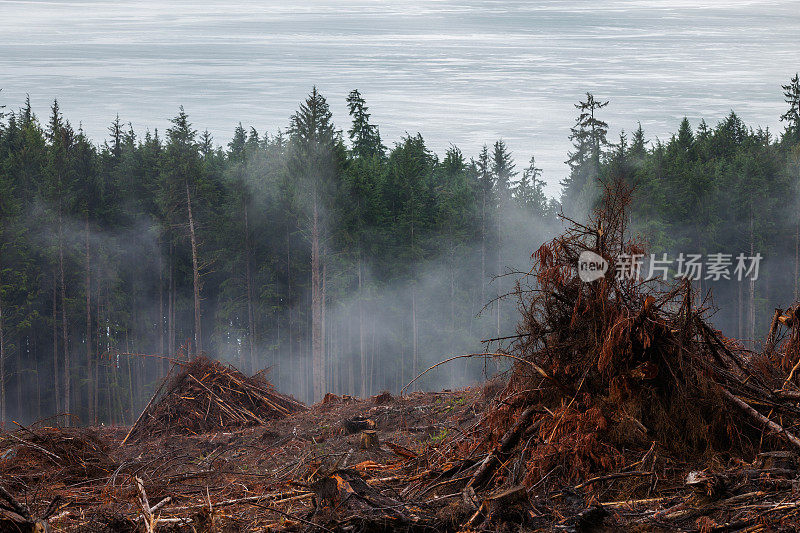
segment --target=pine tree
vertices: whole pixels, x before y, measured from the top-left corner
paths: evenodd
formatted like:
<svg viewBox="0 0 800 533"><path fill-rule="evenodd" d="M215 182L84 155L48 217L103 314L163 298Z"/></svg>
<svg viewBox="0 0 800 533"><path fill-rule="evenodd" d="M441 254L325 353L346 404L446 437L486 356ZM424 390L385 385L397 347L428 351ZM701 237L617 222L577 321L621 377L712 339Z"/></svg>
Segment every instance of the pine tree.
<svg viewBox="0 0 800 533"><path fill-rule="evenodd" d="M513 197L519 208L526 212L538 217L544 218L548 216L549 207L547 197L544 192L544 181L540 179L542 170L536 166L535 156L531 156L528 167L524 170L522 176L513 189Z"/></svg>
<svg viewBox="0 0 800 533"><path fill-rule="evenodd" d="M481 302L485 302L486 296L487 260L489 249L488 241L494 237L490 233L490 228L494 219L494 194L495 188L488 147L484 144L475 164L477 175L477 179L480 195L480 208L481 230L480 234L481 244L481 289L480 298Z"/></svg>
<svg viewBox="0 0 800 533"><path fill-rule="evenodd" d="M347 98L347 103L350 115L352 119L352 125L348 132L349 137L351 141L353 153L358 157L365 159L377 155L383 155L385 148L382 143L378 128L369 121L370 115L365 101L357 89L353 89L349 94Z"/></svg>
<svg viewBox="0 0 800 533"><path fill-rule="evenodd" d="M163 203L169 216L176 217L182 203L185 209L186 223L191 248L194 312L193 345L193 354L202 354L203 346L201 304L201 288L197 230L193 207L193 196L196 202L198 189L201 184L201 165L198 144L196 140L196 132L192 127L182 106L178 115L170 121L174 125L167 130L167 141L164 153L162 179Z"/></svg>
<svg viewBox="0 0 800 533"><path fill-rule="evenodd" d="M569 154L568 164L570 168L570 176L562 181L562 203L571 215L584 217L593 203L598 180L600 176L602 153L603 148L608 144L606 137L608 130L608 124L596 117L596 112L607 106L609 102L603 102L596 100L593 94L586 92L586 101L581 101L574 106L579 110L579 115L569 137L573 144L573 149Z"/></svg>
<svg viewBox="0 0 800 533"><path fill-rule="evenodd" d="M784 139L791 143L800 143L800 76L796 73L788 85L781 85L784 92L785 102L789 106L786 112L780 116L781 121L787 122L784 135Z"/></svg>
<svg viewBox="0 0 800 533"><path fill-rule="evenodd" d="M497 213L495 233L498 237L496 249L496 272L498 276L495 280L498 296L502 296L505 292L502 274L505 259L503 256L504 244L508 240L508 236L504 230L507 226L501 222L501 217L506 216L511 207L512 196L511 185L511 179L517 174L514 170L515 164L503 140L497 140L494 145L492 160L492 172L494 176L495 196L497 203L495 207ZM498 297L495 301L496 321L496 335L500 338L502 299Z"/></svg>
<svg viewBox="0 0 800 533"><path fill-rule="evenodd" d="M332 115L325 99L313 86L312 91L296 113L292 116L289 131L293 146L290 166L292 173L303 186L303 192L309 195L302 194L300 200L310 211L308 225L311 243L311 308L313 396L314 400L321 400L325 393L324 320L325 287L322 273L325 263L324 250L321 246L325 239L324 226L326 221L320 218L328 215L327 207L332 197L331 189L335 187L337 142L340 142L332 121Z"/></svg>
<svg viewBox="0 0 800 533"><path fill-rule="evenodd" d="M60 292L61 330L63 353L63 367L59 370L59 362L54 360L54 374L57 383L59 372L63 378L62 383L56 385L55 391L58 403L63 399L63 407L66 412L71 411L72 368L69 345L67 310L65 255L66 246L64 233L65 221L71 198L71 182L70 155L74 141L74 133L68 122L64 122L57 101L53 102L51 109L51 116L47 133L49 142L47 169L48 183L47 197L56 209L57 233L57 256L56 260ZM58 393L63 391L63 398ZM68 418L64 423L69 425Z"/></svg>
<svg viewBox="0 0 800 533"><path fill-rule="evenodd" d="M511 199L511 180L518 173L513 170L515 166L512 156L503 140L499 140L495 142L492 157L492 172L494 179L495 194L499 209L501 210L508 206Z"/></svg>

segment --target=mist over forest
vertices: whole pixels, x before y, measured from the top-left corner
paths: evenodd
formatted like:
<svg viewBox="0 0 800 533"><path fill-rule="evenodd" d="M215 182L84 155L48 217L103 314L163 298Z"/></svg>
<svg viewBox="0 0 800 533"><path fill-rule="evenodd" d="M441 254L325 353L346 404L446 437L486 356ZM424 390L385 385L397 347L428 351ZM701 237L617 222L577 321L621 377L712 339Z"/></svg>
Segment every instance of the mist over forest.
<svg viewBox="0 0 800 533"><path fill-rule="evenodd" d="M55 101L49 110L5 102L0 121L0 420L25 422L71 412L73 423L131 424L169 369L169 362L204 353L252 373L268 369L270 382L305 402L319 401L326 392L365 396L387 389L395 393L425 368L454 354L501 350L505 342L484 343L486 339L514 336L518 312L513 298L496 299L513 291L516 277L530 268L530 255L564 226L560 214L581 221L595 205L601 184L619 179L634 187L629 226L654 254L762 254L759 276L754 280L700 280L701 291L711 291L719 311L711 319L725 334L759 344L776 306L784 307L798 297L800 234L797 199L800 176L800 81L796 75L782 89L787 100L782 132L771 132L743 122L734 111L717 124L680 122L669 139L650 139L640 125L617 125L628 132L610 140L603 114L608 103L590 93L576 105L568 162L570 170L558 199L547 197L537 161L517 161L503 139L489 139L481 152L467 155L455 146L440 154L432 153L419 133L384 140L363 96L354 89L347 99L349 117L333 117L325 97L313 88L285 123L268 132L232 122L233 141L222 147L180 108L166 131L133 131L123 117L111 118L106 139L90 139L80 130L80 117L64 117ZM426 375L414 385L423 389L456 388L483 378L499 369L493 360L459 361Z"/></svg>

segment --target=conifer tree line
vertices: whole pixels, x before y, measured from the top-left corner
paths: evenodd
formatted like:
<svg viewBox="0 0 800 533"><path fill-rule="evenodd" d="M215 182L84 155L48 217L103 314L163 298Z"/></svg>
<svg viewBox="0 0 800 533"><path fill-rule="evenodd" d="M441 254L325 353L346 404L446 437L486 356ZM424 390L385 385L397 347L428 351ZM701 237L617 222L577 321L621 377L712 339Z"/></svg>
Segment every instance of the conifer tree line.
<svg viewBox="0 0 800 533"><path fill-rule="evenodd" d="M470 157L454 146L438 156L419 134L408 134L393 143L384 141L357 89L347 96L349 118L335 125L327 100L314 87L281 131L262 133L238 124L228 145L219 146L207 131L199 132L181 107L166 131L136 132L118 117L110 123L107 138L98 144L61 114L57 101L40 117L27 101L18 109L0 109L0 420L32 421L52 417L60 423L131 423L169 369L170 362L203 353L253 373L267 368L276 387L305 401L317 401L327 392L364 396L401 387L425 368L449 355L481 350L481 340L514 334L515 302L495 299L513 289L513 272L527 270L531 252L561 227L560 212L580 219L592 207L600 182L620 177L637 188L630 226L647 237L655 252L759 252L764 256L759 279L753 283L701 282L724 310L717 323L730 335L754 339L773 308L797 293L800 232L796 189L800 180L800 84L796 75L784 88L787 106L780 135L748 127L733 112L715 127L683 121L670 140L647 140L641 127L611 143L602 110L609 104L589 94L578 105L561 199L548 199L535 159L518 166L504 140L494 140ZM455 364L419 383L422 388L452 388L480 378L494 364L478 361Z"/></svg>

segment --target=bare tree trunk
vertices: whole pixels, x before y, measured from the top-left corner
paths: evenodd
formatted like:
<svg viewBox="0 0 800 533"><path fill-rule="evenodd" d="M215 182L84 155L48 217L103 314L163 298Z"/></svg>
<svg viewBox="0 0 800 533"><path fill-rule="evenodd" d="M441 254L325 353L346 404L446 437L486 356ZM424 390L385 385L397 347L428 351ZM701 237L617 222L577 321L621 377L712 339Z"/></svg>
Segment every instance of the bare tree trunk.
<svg viewBox="0 0 800 533"><path fill-rule="evenodd" d="M164 300L163 296L164 288L164 277L162 251L162 241L159 237L157 261L159 273L159 282L158 291L159 295L158 310L158 324L159 354L165 356L165 343L164 320ZM169 367L169 361L164 361L159 367L159 377L163 378Z"/></svg>
<svg viewBox="0 0 800 533"><path fill-rule="evenodd" d="M53 276L53 289L52 298L53 314L52 318L53 322L53 358L55 409L57 414L61 414L61 400L60 387L59 364L58 339L58 333L57 326L58 322L57 317L57 274L54 269Z"/></svg>
<svg viewBox="0 0 800 533"><path fill-rule="evenodd" d="M129 403L128 416L128 420L131 424L133 423L134 399L132 370L131 357L125 357L128 376L128 397ZM126 339L126 352L130 352L129 332L127 329L125 333Z"/></svg>
<svg viewBox="0 0 800 533"><path fill-rule="evenodd" d="M501 234L498 219L497 232L497 268L495 281L497 285L496 316L496 337L501 337L501 309L502 299L504 292L503 288L502 267L502 245L500 241ZM500 373L500 358L494 358L496 372Z"/></svg>
<svg viewBox="0 0 800 533"><path fill-rule="evenodd" d="M248 335L249 363L251 373L256 373L256 366L254 343L255 327L254 322L253 299L251 264L251 251L249 231L248 210L246 203L243 207L245 230L244 241L245 239L245 259L246 281L248 321Z"/></svg>
<svg viewBox="0 0 800 533"><path fill-rule="evenodd" d="M324 249L321 245L320 250L320 261L322 269L321 284L321 307L320 311L321 319L322 345L323 369L328 365L329 358L327 355L330 350L330 344L328 332L328 320L326 303L327 305L327 263L325 259ZM323 394L328 391L328 389L324 389Z"/></svg>
<svg viewBox="0 0 800 533"><path fill-rule="evenodd" d="M292 292L290 236L289 226L287 223L286 232L286 277L287 281L286 298L288 309L288 316L287 333L290 370L293 381L298 373L294 370L299 368L299 364L295 359L293 337L293 311ZM301 389L301 383L297 379L297 388Z"/></svg>
<svg viewBox="0 0 800 533"><path fill-rule="evenodd" d="M796 301L800 298L798 283L800 279L800 218L796 224L795 241L795 252L794 285L794 300Z"/></svg>
<svg viewBox="0 0 800 533"><path fill-rule="evenodd" d="M412 335L413 357L413 364L412 379L418 375L418 334L416 314L416 283L412 282L411 294L412 296ZM416 391L416 382L414 388Z"/></svg>
<svg viewBox="0 0 800 533"><path fill-rule="evenodd" d="M376 340L376 320L374 316L371 322L371 339L370 362L370 376L369 389L371 395L374 392L375 364Z"/></svg>
<svg viewBox="0 0 800 533"><path fill-rule="evenodd" d="M738 303L737 307L738 323L738 333L737 338L742 341L744 333L744 314L743 293L742 282L738 283Z"/></svg>
<svg viewBox="0 0 800 533"><path fill-rule="evenodd" d="M59 265L60 285L62 308L62 336L63 342L64 364L63 386L64 390L64 409L67 414L71 409L70 393L71 385L71 366L69 349L68 344L66 304L66 295L64 269L62 232L63 230L63 221L59 213ZM65 426L70 426L70 416L65 417Z"/></svg>
<svg viewBox="0 0 800 533"><path fill-rule="evenodd" d="M30 385L25 383L25 378L28 373L23 371L23 348L19 347L16 351L17 355L15 362L15 370L17 378L15 383L16 401L16 410L21 416L25 411L29 416L32 412L32 394L30 394ZM23 343L25 347L26 354L30 360L30 349L27 338ZM22 393L24 386L27 392L26 397L28 400L23 406Z"/></svg>
<svg viewBox="0 0 800 533"><path fill-rule="evenodd" d="M749 284L750 307L749 308L749 338L754 348L755 348L755 281L754 276L751 276ZM755 255L754 246L754 222L752 209L751 205L750 216L750 250L751 258Z"/></svg>
<svg viewBox="0 0 800 533"><path fill-rule="evenodd" d="M4 330L4 319L2 301L0 297L0 427L5 428L7 411L6 406L6 381L5 362L6 356Z"/></svg>
<svg viewBox="0 0 800 533"><path fill-rule="evenodd" d="M455 320L455 260L451 253L450 272L450 334L448 342L448 351L453 352L455 348L455 339L456 335ZM454 386L458 378L454 375L451 374L450 385Z"/></svg>
<svg viewBox="0 0 800 533"><path fill-rule="evenodd" d="M101 293L100 282L97 283L96 298L96 320L98 328L96 332L95 345L95 352L97 355L97 360L94 366L94 374L95 392L93 400L93 411L95 415L95 425L98 421L99 391L99 367L101 359L101 336L102 332L101 309Z"/></svg>
<svg viewBox="0 0 800 533"><path fill-rule="evenodd" d="M87 398L88 420L92 422L95 418L93 410L94 402L95 386L92 369L93 364L92 357L92 329L91 306L91 262L88 213L85 218L85 258L86 268L85 272L86 320L86 354L87 376Z"/></svg>
<svg viewBox="0 0 800 533"><path fill-rule="evenodd" d="M313 390L313 400L317 401L323 398L325 386L325 374L323 346L322 297L320 274L320 236L319 219L316 190L314 194L313 203L312 236L311 278L312 292L312 322L311 326Z"/></svg>
<svg viewBox="0 0 800 533"><path fill-rule="evenodd" d="M40 376L41 378L40 369L40 362L37 357L33 357L35 367L36 395L36 419L41 421L42 415L41 392L42 379L41 381ZM36 337L31 337L34 343L34 353L38 353L38 347L36 343Z"/></svg>
<svg viewBox="0 0 800 533"><path fill-rule="evenodd" d="M193 278L194 306L194 354L202 354L201 310L200 305L200 285L197 246L194 221L192 211L191 200L188 181L185 183L188 217L192 254Z"/></svg>
<svg viewBox="0 0 800 533"><path fill-rule="evenodd" d="M173 259L174 244L170 238L169 253L168 259L169 277L168 294L167 327L167 349L168 357L173 358L175 355L176 334L175 333L175 293Z"/></svg>
<svg viewBox="0 0 800 533"><path fill-rule="evenodd" d="M368 395L367 387L367 363L365 347L364 315L363 312L363 269L361 252L359 249L358 268L358 309L359 321L358 325L359 329L359 347L361 378L361 390L360 394L363 399Z"/></svg>
<svg viewBox="0 0 800 533"><path fill-rule="evenodd" d="M455 261L451 257L450 272L450 319L451 343L455 335L455 265Z"/></svg>
<svg viewBox="0 0 800 533"><path fill-rule="evenodd" d="M486 191L483 189L482 196L481 229L481 305L485 304L485 288L486 268L485 264L486 250Z"/></svg>

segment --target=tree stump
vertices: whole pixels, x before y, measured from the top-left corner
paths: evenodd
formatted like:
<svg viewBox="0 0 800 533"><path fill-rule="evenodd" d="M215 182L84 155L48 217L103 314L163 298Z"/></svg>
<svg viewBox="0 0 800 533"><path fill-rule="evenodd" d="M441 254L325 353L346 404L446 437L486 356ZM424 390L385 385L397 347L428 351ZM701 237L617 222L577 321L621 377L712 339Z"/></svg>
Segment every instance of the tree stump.
<svg viewBox="0 0 800 533"><path fill-rule="evenodd" d="M360 439L360 445L362 450L374 449L380 447L378 436L375 430L365 430L361 432Z"/></svg>

